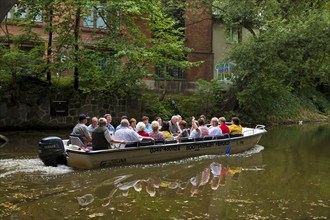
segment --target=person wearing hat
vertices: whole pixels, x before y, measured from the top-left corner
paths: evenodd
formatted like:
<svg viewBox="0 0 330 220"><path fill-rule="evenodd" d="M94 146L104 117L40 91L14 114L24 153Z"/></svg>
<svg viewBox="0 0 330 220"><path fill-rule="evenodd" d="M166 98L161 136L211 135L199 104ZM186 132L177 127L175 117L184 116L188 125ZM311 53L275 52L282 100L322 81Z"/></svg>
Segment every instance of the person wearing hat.
<svg viewBox="0 0 330 220"><path fill-rule="evenodd" d="M79 120L77 124L73 129L72 134L76 135L80 135L82 138L85 145L86 145L90 142L92 142L92 139L88 131L88 127L86 125L88 117L84 114L80 114L82 115L79 115Z"/></svg>

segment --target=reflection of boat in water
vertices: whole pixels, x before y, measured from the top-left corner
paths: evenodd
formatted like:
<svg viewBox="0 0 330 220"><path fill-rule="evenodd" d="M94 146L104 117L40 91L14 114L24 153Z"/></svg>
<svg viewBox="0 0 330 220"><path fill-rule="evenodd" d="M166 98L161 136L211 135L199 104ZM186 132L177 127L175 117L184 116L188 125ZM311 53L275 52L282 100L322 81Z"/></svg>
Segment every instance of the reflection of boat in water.
<svg viewBox="0 0 330 220"><path fill-rule="evenodd" d="M39 156L46 165L56 166L58 164L62 164L67 162L69 166L80 169L89 169L110 166L145 163L152 163L177 160L183 158L200 156L205 155L224 155L229 152L232 154L243 152L253 147L257 144L264 133L266 133L265 126L260 125L255 128L243 128L243 136L235 137L229 137L223 136L215 138L214 137L210 137L198 139L188 139L179 143L173 142L157 144L155 143L149 143L149 145L144 146L126 147L123 149L112 149L93 151L85 151L74 145L66 146L66 142L56 137L50 137L42 139L39 144Z"/></svg>
<svg viewBox="0 0 330 220"><path fill-rule="evenodd" d="M8 138L0 134L0 148L7 144L9 140L8 139Z"/></svg>
<svg viewBox="0 0 330 220"><path fill-rule="evenodd" d="M131 179L133 175L114 177L99 185L102 187L100 191L104 192L104 185L112 188L112 189L108 197L102 198L105 202L102 206L108 206L114 198L123 196L126 197L130 194L139 193L143 193L152 197L164 195L167 192L171 191L177 194L186 194L189 196L196 196L206 190L216 191L227 184L226 180L230 179L229 184L233 181L238 181L239 177L242 172L250 172L251 168L246 169L240 166L233 166L222 164L218 162L212 162L210 165L204 168L195 175L188 175L180 179L176 178L172 179L167 177L151 176L139 179ZM246 160L250 160L249 163L253 160L255 161L254 166L261 166L259 159L261 158L257 156L257 162L254 157Z"/></svg>

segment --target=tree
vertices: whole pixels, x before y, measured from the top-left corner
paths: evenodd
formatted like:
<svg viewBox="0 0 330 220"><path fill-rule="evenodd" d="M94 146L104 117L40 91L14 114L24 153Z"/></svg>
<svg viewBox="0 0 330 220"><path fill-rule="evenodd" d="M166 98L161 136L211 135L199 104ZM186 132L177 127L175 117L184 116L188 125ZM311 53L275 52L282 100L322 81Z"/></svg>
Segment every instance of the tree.
<svg viewBox="0 0 330 220"><path fill-rule="evenodd" d="M228 59L238 65L234 71L237 77L234 85L229 95L235 94L241 111L249 115L253 118L262 118L267 121L274 116L284 118L293 117L301 112L302 109L309 109L326 113L329 103L326 99L329 94L329 78L330 74L329 65L329 61L330 46L326 43L330 35L329 22L330 21L329 12L325 4L321 4L320 0L316 5L314 1L297 3L295 9L287 8L288 1L278 1L279 5L278 9L284 13L279 13L282 17L264 21L268 25L259 35L249 41L236 46L236 47L231 53Z"/></svg>
<svg viewBox="0 0 330 220"><path fill-rule="evenodd" d="M74 71L74 88L84 92L90 92L95 89L117 93L122 95L130 92L132 87L136 87L143 77L153 77L155 65L165 67L164 75L166 80L172 79L167 73L167 67L188 68L196 64L187 61L186 57L190 50L184 46L183 28L178 28L178 19L170 15L164 8L164 3L160 0L144 1L146 0L125 1L115 0L102 3L95 1L85 0L81 1L73 0L45 1L37 0L21 0L22 10L27 7L29 12L26 19L20 21L28 32L32 34L34 25L33 19L42 12L47 25L43 28L48 35L47 62L47 80L51 81L51 74L70 71ZM89 19L91 15L94 23L90 33L94 33L89 42L82 40L81 20ZM65 8L65 12L58 10ZM99 28L99 24L104 25Z"/></svg>

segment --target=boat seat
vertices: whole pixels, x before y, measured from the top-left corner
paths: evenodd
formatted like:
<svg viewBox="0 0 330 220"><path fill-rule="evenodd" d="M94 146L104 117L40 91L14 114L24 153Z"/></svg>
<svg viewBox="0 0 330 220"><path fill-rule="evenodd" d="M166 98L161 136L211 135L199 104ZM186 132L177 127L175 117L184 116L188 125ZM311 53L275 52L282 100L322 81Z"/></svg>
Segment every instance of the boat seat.
<svg viewBox="0 0 330 220"><path fill-rule="evenodd" d="M154 145L154 141L141 141L143 142L139 142L138 146L145 146Z"/></svg>
<svg viewBox="0 0 330 220"><path fill-rule="evenodd" d="M209 140L213 140L214 137L212 136L204 136L203 140L205 141Z"/></svg>
<svg viewBox="0 0 330 220"><path fill-rule="evenodd" d="M84 141L83 136L79 134L70 134L69 137L78 137L83 143Z"/></svg>
<svg viewBox="0 0 330 220"><path fill-rule="evenodd" d="M214 136L214 139L224 139L229 138L229 135L227 134L223 135L220 135Z"/></svg>
<svg viewBox="0 0 330 220"><path fill-rule="evenodd" d="M192 138L181 138L180 141L181 143L192 142L195 140Z"/></svg>
<svg viewBox="0 0 330 220"><path fill-rule="evenodd" d="M197 137L199 138L195 138L194 141L199 142L199 141L203 141L203 137Z"/></svg>
<svg viewBox="0 0 330 220"><path fill-rule="evenodd" d="M83 147L84 145L84 144L79 137L75 136L71 136L70 134L70 141L72 145L77 145L75 146Z"/></svg>
<svg viewBox="0 0 330 220"><path fill-rule="evenodd" d="M231 139L232 138L237 137L242 137L244 135L242 134L230 134Z"/></svg>
<svg viewBox="0 0 330 220"><path fill-rule="evenodd" d="M165 143L165 141L163 140L157 140L153 143L156 145L160 145Z"/></svg>
<svg viewBox="0 0 330 220"><path fill-rule="evenodd" d="M164 144L165 143L166 144L170 144L177 143L177 140L165 140Z"/></svg>
<svg viewBox="0 0 330 220"><path fill-rule="evenodd" d="M138 146L138 142L128 142L127 144L126 142L125 148L136 147Z"/></svg>

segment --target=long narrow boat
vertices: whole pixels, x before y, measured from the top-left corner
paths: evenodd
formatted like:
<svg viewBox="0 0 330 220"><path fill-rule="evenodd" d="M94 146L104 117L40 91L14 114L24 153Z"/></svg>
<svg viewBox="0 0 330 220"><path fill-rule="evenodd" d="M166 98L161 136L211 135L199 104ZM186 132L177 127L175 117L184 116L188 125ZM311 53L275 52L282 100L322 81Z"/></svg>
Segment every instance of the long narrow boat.
<svg viewBox="0 0 330 220"><path fill-rule="evenodd" d="M223 136L202 138L200 139L187 139L177 143L173 141L162 143L160 144L154 143L142 147L143 143L138 146L115 149L111 149L94 151L86 151L75 145L71 144L67 145L67 140L62 140L57 137L49 137L42 139L39 143L39 156L46 166L56 166L59 164L66 164L71 167L79 169L90 169L131 164L152 163L177 160L184 158L206 155L223 155L227 153L233 154L243 152L255 146L259 141L264 133L266 133L265 126L261 125L258 125L254 128L243 128L243 136L235 137Z"/></svg>

